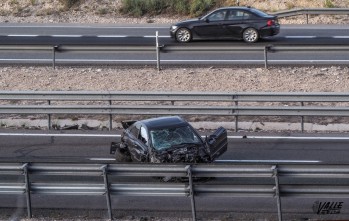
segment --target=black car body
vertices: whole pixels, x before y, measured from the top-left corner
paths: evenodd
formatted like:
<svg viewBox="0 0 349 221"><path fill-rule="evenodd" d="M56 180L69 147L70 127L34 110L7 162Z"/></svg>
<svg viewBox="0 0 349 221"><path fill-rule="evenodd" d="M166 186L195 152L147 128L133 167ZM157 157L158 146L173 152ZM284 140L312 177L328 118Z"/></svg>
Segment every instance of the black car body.
<svg viewBox="0 0 349 221"><path fill-rule="evenodd" d="M115 155L117 162L139 162L162 163L204 163L211 162L222 154L227 150L227 131L222 127L218 128L215 133L203 140L194 128L186 121L179 117L176 116L172 117L163 117L137 121L123 121L122 123L124 130L120 143L112 143L110 153Z"/></svg>
<svg viewBox="0 0 349 221"><path fill-rule="evenodd" d="M213 11L206 15L200 18L182 21L170 27L170 33L171 37L176 39L179 42L188 42L195 38L204 39L229 38L242 39L246 42L251 43L256 42L260 38L276 35L280 32L280 26L276 16L269 15L257 9L249 7L224 7Z"/></svg>

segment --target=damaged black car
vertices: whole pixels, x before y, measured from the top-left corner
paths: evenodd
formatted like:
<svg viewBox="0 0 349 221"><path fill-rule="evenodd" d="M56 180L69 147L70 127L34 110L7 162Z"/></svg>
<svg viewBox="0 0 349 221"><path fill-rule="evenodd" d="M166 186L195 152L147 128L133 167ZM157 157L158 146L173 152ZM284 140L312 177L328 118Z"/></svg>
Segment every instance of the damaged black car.
<svg viewBox="0 0 349 221"><path fill-rule="evenodd" d="M165 117L155 118L138 121L123 121L122 124L124 131L121 137L121 142L117 143L113 142L110 149L110 153L114 154L117 162L138 162L161 163L208 163L213 161L227 151L227 131L222 127L218 128L214 133L203 140L196 130L186 121L180 117L175 116Z"/></svg>

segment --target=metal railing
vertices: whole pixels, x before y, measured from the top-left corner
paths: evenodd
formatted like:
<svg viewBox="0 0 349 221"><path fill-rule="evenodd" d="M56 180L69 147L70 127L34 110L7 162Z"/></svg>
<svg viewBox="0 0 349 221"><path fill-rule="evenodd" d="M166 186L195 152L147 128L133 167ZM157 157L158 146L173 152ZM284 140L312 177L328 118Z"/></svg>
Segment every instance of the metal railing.
<svg viewBox="0 0 349 221"><path fill-rule="evenodd" d="M294 16L302 15L306 15L306 22L308 25L309 21L309 15L349 15L349 9L347 8L306 8L302 9L295 9L277 12L275 13L270 13L277 16L280 18L284 18Z"/></svg>
<svg viewBox="0 0 349 221"><path fill-rule="evenodd" d="M192 218L196 221L196 210L195 203L196 197L256 197L275 198L277 202L277 209L278 219L282 221L282 198L297 197L308 198L312 197L331 198L349 198L349 187L341 185L322 185L310 180L315 178L331 180L336 179L349 179L349 165L318 165L282 164L278 165L270 164L204 164L194 165L172 164L91 164L45 163L0 163L0 176L24 176L24 184L21 178L15 183L0 182L0 194L13 195L26 195L28 218L32 217L31 195L36 194L98 196L105 195L107 204L109 218L113 220L111 196L164 196L168 197L177 196L189 197L191 201ZM111 177L186 177L186 181L178 183L173 181L165 182L143 182L131 183L120 181L116 183L109 182ZM229 178L242 178L237 185L232 179L221 183L198 183L194 182L193 177L198 178L210 177ZM41 176L47 180L47 176L60 176L60 180L43 183L39 181ZM295 184L296 178L309 179L308 184ZM99 182L89 181L87 177L99 176L104 179ZM244 178L253 178L253 184L242 182ZM74 182L65 181L62 177L74 177ZM281 185L279 179L292 178L291 184L284 180ZM261 178L270 178L270 184L266 184ZM35 176L36 182L31 182L31 176Z"/></svg>
<svg viewBox="0 0 349 221"><path fill-rule="evenodd" d="M29 52L44 51L48 52L52 51L52 66L55 70L57 62L56 55L57 53L80 52L86 53L91 52L108 53L113 52L136 52L155 53L156 57L155 61L149 60L145 61L139 60L127 60L127 62L150 63L154 62L158 71L160 71L162 66L160 65L164 62L168 62L161 59L161 53L173 53L196 52L233 53L231 52L254 52L263 54L263 60L248 60L249 65L253 64L262 65L267 69L271 64L300 64L299 60L294 61L290 60L286 62L278 61L273 62L268 56L272 53L292 52L296 51L301 52L316 52L320 51L333 52L349 52L349 46L343 45L340 46L332 45L275 45L243 46L226 45L222 46L212 45L203 46L189 45L184 46L178 45L160 45L157 32L154 38L155 38L155 44L148 46L133 46L131 45L109 46L89 45L91 46L73 45L0 45L0 51L12 51ZM234 62L234 60L223 60L221 64L243 64L241 60ZM330 64L349 64L349 59L342 59L337 61L335 60ZM83 60L75 61L66 60L65 62L61 61L60 64L75 64L73 63L84 64ZM314 65L319 64L323 66L326 62L322 60L318 62L315 60L311 60L309 64ZM35 64L40 64L40 59L35 60ZM114 61L107 62L107 59L102 62L113 63ZM87 64L91 65L90 61L86 60ZM23 59L21 63L25 63L25 59ZM121 59L118 63L124 63ZM11 59L6 60L10 61Z"/></svg>
<svg viewBox="0 0 349 221"><path fill-rule="evenodd" d="M48 128L50 129L52 125L51 118L53 114L98 115L109 115L109 129L113 129L113 116L118 115L201 115L230 116L235 117L235 130L238 131L238 122L240 116L282 116L286 117L293 116L299 117L301 121L301 131L304 130L304 116L339 117L349 117L349 107L341 105L349 100L349 93L275 93L269 92L240 93L236 92L228 93L221 93L149 92L115 92L65 91L0 91L0 100L2 103L0 106L0 114L48 114ZM81 102L86 104L63 104L68 101ZM94 103L94 101L99 102L106 102L106 104ZM31 102L36 104L27 104Z"/></svg>

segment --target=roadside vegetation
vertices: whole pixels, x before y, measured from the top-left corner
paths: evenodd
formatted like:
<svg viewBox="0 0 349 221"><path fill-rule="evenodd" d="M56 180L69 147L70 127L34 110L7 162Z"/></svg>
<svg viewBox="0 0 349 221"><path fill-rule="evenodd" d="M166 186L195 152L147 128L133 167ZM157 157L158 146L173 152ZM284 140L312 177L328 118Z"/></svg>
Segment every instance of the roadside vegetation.
<svg viewBox="0 0 349 221"><path fill-rule="evenodd" d="M155 15L162 14L166 13L171 14L188 15L197 16L213 8L218 6L223 5L224 1L206 0L178 0L174 1L154 0L145 0L141 1L137 0L122 0L122 4L121 11L122 13L129 14L135 16L142 16L146 14Z"/></svg>
<svg viewBox="0 0 349 221"><path fill-rule="evenodd" d="M281 7L282 3L279 3L276 5L271 4L271 1L267 0L258 0L254 1L246 0L178 0L174 1L158 0L122 0L122 6L120 10L122 13L134 16L139 17L146 15L173 14L194 16L198 16L203 14L208 11L218 7L227 6L251 6L267 11L273 11L304 7L320 7L329 8L340 7L335 4L334 0L312 0L304 1L300 0L288 1L276 1L278 2L283 2L284 6L285 7ZM274 6L279 6L277 8Z"/></svg>
<svg viewBox="0 0 349 221"><path fill-rule="evenodd" d="M180 16L197 17L215 8L225 6L251 6L267 12L272 12L297 8L331 8L338 7L342 8L349 7L349 0L0 0L0 16L13 16L20 17L53 15L58 16L64 13L69 13L80 12L86 15L92 14L100 16L117 16L124 15L133 17L154 16L160 15L165 16Z"/></svg>

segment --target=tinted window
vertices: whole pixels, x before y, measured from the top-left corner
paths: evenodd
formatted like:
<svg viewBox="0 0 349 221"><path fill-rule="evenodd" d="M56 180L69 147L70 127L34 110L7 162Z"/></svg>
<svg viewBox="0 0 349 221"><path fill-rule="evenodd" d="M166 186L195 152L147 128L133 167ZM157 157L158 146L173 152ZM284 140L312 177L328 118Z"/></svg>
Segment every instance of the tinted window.
<svg viewBox="0 0 349 221"><path fill-rule="evenodd" d="M242 20L244 17L245 12L241 10L230 10L229 14L227 18L227 20Z"/></svg>
<svg viewBox="0 0 349 221"><path fill-rule="evenodd" d="M224 20L226 16L227 12L227 10L221 10L214 12L210 15L208 17L209 21L215 21Z"/></svg>

